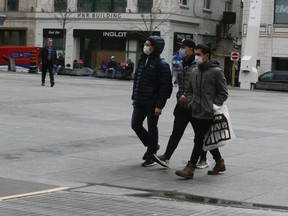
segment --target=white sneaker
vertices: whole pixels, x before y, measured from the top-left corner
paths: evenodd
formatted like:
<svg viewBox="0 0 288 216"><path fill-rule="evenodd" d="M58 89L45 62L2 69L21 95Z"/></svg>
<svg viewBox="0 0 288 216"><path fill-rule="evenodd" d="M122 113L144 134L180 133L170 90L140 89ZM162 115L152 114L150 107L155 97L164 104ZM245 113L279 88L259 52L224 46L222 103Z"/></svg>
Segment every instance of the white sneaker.
<svg viewBox="0 0 288 216"><path fill-rule="evenodd" d="M168 161L165 155L158 156L155 154L153 154L152 157L155 162L164 167L168 168L169 166L169 159Z"/></svg>
<svg viewBox="0 0 288 216"><path fill-rule="evenodd" d="M201 169L203 169L209 167L210 163L209 165L208 159L204 160L199 160L197 164L196 163L196 168Z"/></svg>

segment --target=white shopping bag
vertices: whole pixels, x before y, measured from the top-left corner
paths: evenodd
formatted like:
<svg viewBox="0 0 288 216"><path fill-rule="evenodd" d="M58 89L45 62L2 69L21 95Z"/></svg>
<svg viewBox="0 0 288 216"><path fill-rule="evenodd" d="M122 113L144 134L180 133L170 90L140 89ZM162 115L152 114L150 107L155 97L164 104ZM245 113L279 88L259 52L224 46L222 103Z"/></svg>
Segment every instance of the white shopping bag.
<svg viewBox="0 0 288 216"><path fill-rule="evenodd" d="M230 142L236 138L232 127L230 118L227 106L226 105L220 106L213 104L214 116L214 121L208 132L206 133L203 144L203 150L206 151L212 150L223 146L227 143Z"/></svg>

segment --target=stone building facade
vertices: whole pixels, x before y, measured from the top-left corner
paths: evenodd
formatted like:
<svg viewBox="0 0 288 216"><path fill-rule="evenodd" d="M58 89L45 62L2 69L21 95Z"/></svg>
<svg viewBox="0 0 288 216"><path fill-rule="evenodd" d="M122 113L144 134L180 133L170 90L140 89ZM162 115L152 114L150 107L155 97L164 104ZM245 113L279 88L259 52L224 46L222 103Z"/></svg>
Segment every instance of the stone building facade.
<svg viewBox="0 0 288 216"><path fill-rule="evenodd" d="M257 68L261 75L264 72L272 70L288 70L288 1L282 0L262 0L261 20L258 44ZM246 31L248 22L248 18L250 5L250 1L244 0L243 19L243 24L242 39L243 43L242 50L244 52L247 38L246 37Z"/></svg>
<svg viewBox="0 0 288 216"><path fill-rule="evenodd" d="M179 47L177 43L184 37L193 39L197 43L210 43L213 49L213 58L217 60L225 70L225 74L228 80L231 79L231 66L230 53L236 49L231 39L241 37L242 21L242 12L240 0L135 0L96 0L92 1L82 0L4 0L0 5L0 13L5 14L7 18L3 26L0 26L0 46L14 44L13 40L8 41L5 31L20 31L21 39L16 45L26 45L43 46L49 36L53 38L58 51L65 52L65 64L72 67L74 59L84 59L84 65L96 70L114 54L119 62L124 61L129 57L136 63L141 53L144 40L150 34L159 34L165 39L166 45L162 56L169 61L174 53ZM13 9L13 4L19 8Z"/></svg>

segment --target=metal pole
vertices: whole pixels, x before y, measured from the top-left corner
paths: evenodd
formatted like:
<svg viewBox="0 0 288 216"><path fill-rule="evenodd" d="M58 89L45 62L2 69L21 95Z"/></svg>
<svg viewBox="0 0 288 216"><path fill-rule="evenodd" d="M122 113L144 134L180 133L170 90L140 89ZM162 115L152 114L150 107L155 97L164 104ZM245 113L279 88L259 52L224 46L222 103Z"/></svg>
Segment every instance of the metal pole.
<svg viewBox="0 0 288 216"><path fill-rule="evenodd" d="M235 87L235 83L236 69L235 71L236 68L235 61L233 61L232 68L232 79L231 86L234 87Z"/></svg>

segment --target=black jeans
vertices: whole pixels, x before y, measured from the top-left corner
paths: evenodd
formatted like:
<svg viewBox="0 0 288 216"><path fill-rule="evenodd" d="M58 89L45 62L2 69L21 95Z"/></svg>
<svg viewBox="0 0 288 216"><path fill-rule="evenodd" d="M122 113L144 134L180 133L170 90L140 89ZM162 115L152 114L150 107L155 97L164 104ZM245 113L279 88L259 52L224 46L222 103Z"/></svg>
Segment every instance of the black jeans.
<svg viewBox="0 0 288 216"><path fill-rule="evenodd" d="M192 124L195 136L194 139L194 147L190 158L190 162L194 165L196 165L197 161L198 161L200 156L202 152L203 146L204 137L207 132L211 126L213 122L213 120L205 119L200 119L192 118ZM216 149L210 151L210 152L212 155L214 160L217 161L221 159L222 158L218 148Z"/></svg>
<svg viewBox="0 0 288 216"><path fill-rule="evenodd" d="M47 65L42 65L42 82L44 85L47 71L48 70L50 78L50 83L54 83L54 78L53 69L53 65L51 61L49 61L48 60Z"/></svg>
<svg viewBox="0 0 288 216"><path fill-rule="evenodd" d="M177 147L189 122L192 124L191 111L182 107L177 104L174 109L173 116L174 114L174 121L172 134L170 136L167 147L166 148L165 155L168 160L169 160Z"/></svg>
<svg viewBox="0 0 288 216"><path fill-rule="evenodd" d="M148 158L149 156L150 158L152 154L156 154L158 147L158 121L159 117L155 115L155 107L151 106L144 105L138 104L134 104L133 114L132 115L131 126L132 128L135 132L138 137L147 149ZM147 130L143 127L143 123L146 117L147 117L147 122L148 130Z"/></svg>

